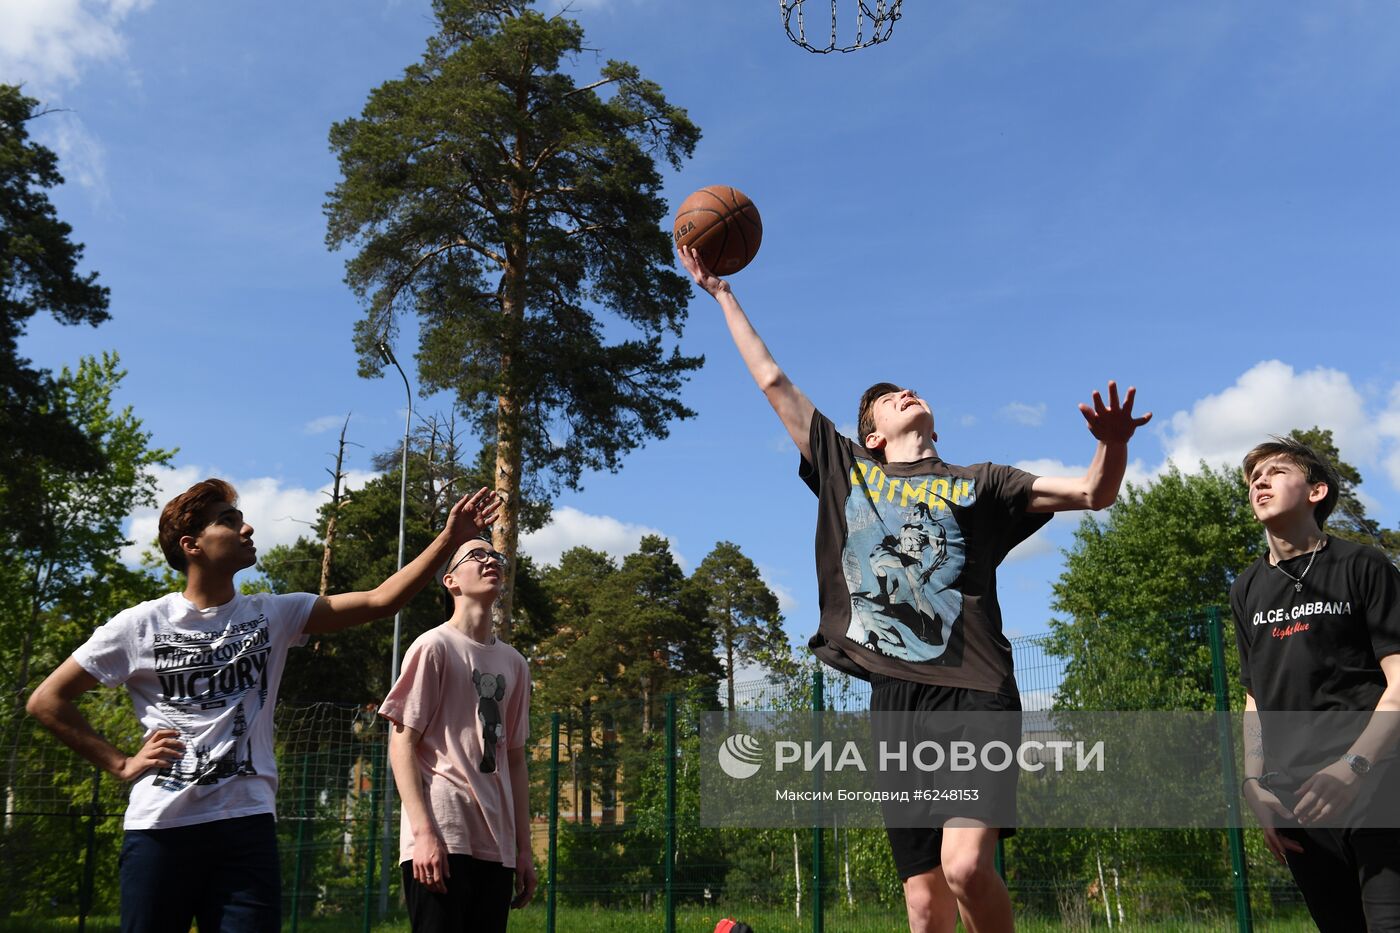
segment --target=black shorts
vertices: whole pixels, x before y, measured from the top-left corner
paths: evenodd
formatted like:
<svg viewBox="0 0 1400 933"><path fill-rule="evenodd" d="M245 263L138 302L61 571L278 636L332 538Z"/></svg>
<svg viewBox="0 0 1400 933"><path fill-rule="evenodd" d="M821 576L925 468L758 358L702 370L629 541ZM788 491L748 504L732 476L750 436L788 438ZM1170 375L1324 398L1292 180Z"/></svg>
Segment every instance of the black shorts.
<svg viewBox="0 0 1400 933"><path fill-rule="evenodd" d="M971 817L994 826L1003 821L1009 807L1013 812L1019 769L1011 766L1008 770L992 773L981 772L975 778L979 792L979 800L989 805L981 808L961 803L956 812L939 812L936 805L930 805L928 826L892 825L887 807L887 830L898 875L902 881L940 866L944 821L958 817ZM1019 691L1013 686L1009 691L998 693L971 689L924 684L871 674L870 713L1020 713L1021 705ZM980 739L994 738L1016 747L1021 742L1019 716L995 716L995 735L978 735ZM967 721L958 722L957 717L941 717L936 730L940 736L966 737ZM1015 828L1004 826L1000 830L1001 839L1014 835ZM989 716L976 721L985 723Z"/></svg>

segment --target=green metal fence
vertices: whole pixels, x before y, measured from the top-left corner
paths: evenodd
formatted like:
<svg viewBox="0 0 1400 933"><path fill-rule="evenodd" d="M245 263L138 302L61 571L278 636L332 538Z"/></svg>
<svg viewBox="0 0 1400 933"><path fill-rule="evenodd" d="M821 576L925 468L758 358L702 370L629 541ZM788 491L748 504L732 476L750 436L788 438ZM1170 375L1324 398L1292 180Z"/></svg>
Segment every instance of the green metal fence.
<svg viewBox="0 0 1400 933"><path fill-rule="evenodd" d="M698 716L731 701L723 685L711 696L667 695L593 702L575 710L536 710L532 730L534 835L542 886L536 904L512 920L512 929L581 933L592 930L708 931L725 915L744 919L761 933L905 929L902 896L883 831L857 828L720 830L698 825ZM1056 929L1290 929L1302 907L1285 872L1268 857L1259 832L1023 829L1005 842L999 861L1023 929ZM279 813L285 928L293 930L403 929L397 870L384 871L384 845L397 846L397 805L389 815L387 841L381 812L387 731L372 708L319 704L278 709ZM0 740L8 753L4 817L0 830L0 930L65 917L76 928L99 929L117 910L116 870L126 789L67 751L26 717L0 720ZM810 667L794 677L746 681L734 689L733 706L744 709L865 709L868 684ZM1017 674L1027 709L1050 709L1066 676L1066 660L1049 654L1044 637L1013 640ZM121 745L138 741L126 699L112 690L87 697L90 715ZM1203 677L1223 705L1229 695L1223 642L1207 644L1220 619L1213 614L1196 625Z"/></svg>

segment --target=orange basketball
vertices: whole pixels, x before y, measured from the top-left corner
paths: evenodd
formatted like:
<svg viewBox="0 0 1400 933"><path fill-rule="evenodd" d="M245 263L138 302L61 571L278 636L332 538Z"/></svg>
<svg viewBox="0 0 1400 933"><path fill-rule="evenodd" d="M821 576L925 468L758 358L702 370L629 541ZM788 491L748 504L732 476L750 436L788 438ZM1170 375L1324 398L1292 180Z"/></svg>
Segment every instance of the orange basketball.
<svg viewBox="0 0 1400 933"><path fill-rule="evenodd" d="M725 276L743 269L756 255L762 239L762 222L757 208L747 196L731 186L715 185L702 188L687 197L677 211L674 227L674 238L677 246L688 246L696 249L705 265L716 275Z"/></svg>

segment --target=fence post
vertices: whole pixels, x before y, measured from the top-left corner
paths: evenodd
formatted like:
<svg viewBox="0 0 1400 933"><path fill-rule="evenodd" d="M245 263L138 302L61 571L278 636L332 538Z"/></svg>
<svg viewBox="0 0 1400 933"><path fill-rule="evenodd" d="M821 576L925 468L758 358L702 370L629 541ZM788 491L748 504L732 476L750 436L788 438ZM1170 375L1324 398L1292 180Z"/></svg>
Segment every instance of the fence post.
<svg viewBox="0 0 1400 933"><path fill-rule="evenodd" d="M308 820L307 807L309 754L304 754L301 772L301 798L300 819L297 831L296 853L292 895L291 931L294 933L298 930L303 862L303 850L305 827Z"/></svg>
<svg viewBox="0 0 1400 933"><path fill-rule="evenodd" d="M559 807L559 767L560 763L559 746L560 715L558 711L551 713L551 753L550 764L548 845L547 862L546 929L547 933L556 933L556 908L557 870Z"/></svg>
<svg viewBox="0 0 1400 933"><path fill-rule="evenodd" d="M666 801L664 874L665 892L665 933L675 933L676 911L675 886L676 822L676 759L677 755L676 698L674 693L667 693L666 698Z"/></svg>
<svg viewBox="0 0 1400 933"><path fill-rule="evenodd" d="M95 878L96 823L100 802L99 797L101 770L94 768L93 772L91 801L87 821L86 844L82 885L79 898L78 933L85 933L87 915L91 911Z"/></svg>
<svg viewBox="0 0 1400 933"><path fill-rule="evenodd" d="M1208 607L1207 615L1212 661L1212 677L1214 686L1217 727L1221 749L1225 798L1231 825L1227 830L1230 848L1237 928L1240 933L1252 933L1252 917L1248 893L1248 878L1242 824L1240 818L1238 787L1229 704L1221 619L1218 607Z"/></svg>
<svg viewBox="0 0 1400 933"><path fill-rule="evenodd" d="M362 926L362 933L370 933L371 923L372 898L377 858L377 833L379 793L377 782L384 777L384 768L379 756L383 750L383 745L371 743L370 750L371 779L369 783L369 795L371 802L371 812L367 830L368 849L365 872Z"/></svg>
<svg viewBox="0 0 1400 933"><path fill-rule="evenodd" d="M823 933L824 929L823 894L824 882L824 863L823 842L824 834L822 825L820 795L822 776L820 770L815 770L818 794L816 804L818 818L813 829L812 868L812 933ZM822 739L822 714L825 708L824 697L823 669L818 663L814 668L812 687L813 692L812 703L814 724L816 728L816 740L819 746Z"/></svg>

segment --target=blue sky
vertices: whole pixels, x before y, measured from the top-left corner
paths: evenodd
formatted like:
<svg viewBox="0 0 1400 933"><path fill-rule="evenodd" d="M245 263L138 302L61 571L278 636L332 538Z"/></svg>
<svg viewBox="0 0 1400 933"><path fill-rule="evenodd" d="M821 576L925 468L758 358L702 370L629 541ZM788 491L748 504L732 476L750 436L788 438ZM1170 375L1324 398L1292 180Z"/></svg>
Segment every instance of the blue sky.
<svg viewBox="0 0 1400 933"><path fill-rule="evenodd" d="M765 223L763 251L732 285L781 364L837 424L851 426L860 390L888 378L931 398L946 460L1011 462L1039 472L1076 472L1094 451L1075 405L1111 378L1139 387L1139 408L1157 415L1132 444L1132 477L1146 481L1171 458L1190 469L1201 458L1231 462L1267 433L1316 424L1334 429L1344 457L1362 470L1371 514L1390 526L1400 521L1400 366L1395 353L1400 272L1400 7L1386 3L1061 2L910 1L890 43L847 56L810 56L785 40L776 3L747 0L575 0L591 49L575 67L586 78L608 57L632 61L704 130L694 158L666 181L672 205L702 184L734 184L755 199ZM326 251L321 203L339 175L326 141L330 123L359 113L369 91L418 58L432 23L421 0L180 3L173 0L0 0L0 76L64 111L35 122L35 135L61 153L69 182L53 197L112 294L112 322L92 331L35 320L22 350L53 369L114 348L130 371L121 393L163 445L181 448L166 492L215 472L237 482L262 546L294 539L319 504L339 422L350 411L355 477L402 432L402 383L357 379L349 332L361 311L342 281L344 257ZM817 606L812 565L813 498L796 477L796 454L739 361L712 300L697 294L681 346L708 359L683 396L699 416L556 502L557 522L524 545L544 561L580 542L626 554L645 530L666 534L688 570L721 538L740 543L781 596L795 643L815 629ZM1075 518L1060 518L1010 557L1000 576L1008 632L1042 632ZM143 543L154 535L153 515L138 514L130 527ZM420 412L447 411L442 398L415 401ZM413 356L407 327L397 352Z"/></svg>

